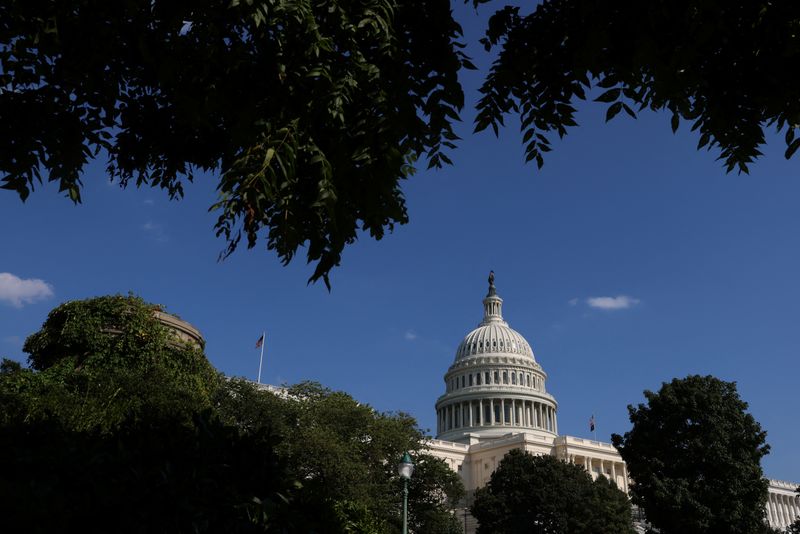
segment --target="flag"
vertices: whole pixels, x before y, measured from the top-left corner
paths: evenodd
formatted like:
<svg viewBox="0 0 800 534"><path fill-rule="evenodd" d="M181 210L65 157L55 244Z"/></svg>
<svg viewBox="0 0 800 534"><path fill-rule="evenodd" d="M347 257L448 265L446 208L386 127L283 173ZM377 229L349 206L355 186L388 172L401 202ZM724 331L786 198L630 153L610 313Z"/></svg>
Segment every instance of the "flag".
<svg viewBox="0 0 800 534"><path fill-rule="evenodd" d="M263 344L264 340L264 335L262 334L257 341L255 347L257 349L261 348Z"/></svg>
<svg viewBox="0 0 800 534"><path fill-rule="evenodd" d="M595 420L594 415L592 415L589 421L590 432L595 430Z"/></svg>

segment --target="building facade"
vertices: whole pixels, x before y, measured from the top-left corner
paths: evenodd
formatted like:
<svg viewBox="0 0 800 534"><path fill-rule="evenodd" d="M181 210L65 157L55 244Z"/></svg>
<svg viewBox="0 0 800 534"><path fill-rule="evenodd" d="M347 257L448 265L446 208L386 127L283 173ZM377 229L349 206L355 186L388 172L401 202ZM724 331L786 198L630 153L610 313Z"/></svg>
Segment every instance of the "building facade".
<svg viewBox="0 0 800 534"><path fill-rule="evenodd" d="M496 466L511 449L519 449L535 454L549 454L567 462L583 466L595 478L602 474L628 494L630 481L625 463L612 444L558 434L558 402L546 389L547 374L536 359L530 345L524 337L509 326L502 316L502 302L494 285L494 276L490 273L488 293L483 301L483 319L477 327L467 334L456 350L454 362L444 375L445 393L436 400L436 437L429 442L430 453L442 459L460 475L469 495L487 483ZM772 527L784 528L800 515L800 497L796 492L797 484L770 480L766 517ZM474 532L476 524L465 509L458 512L464 516L465 532Z"/></svg>

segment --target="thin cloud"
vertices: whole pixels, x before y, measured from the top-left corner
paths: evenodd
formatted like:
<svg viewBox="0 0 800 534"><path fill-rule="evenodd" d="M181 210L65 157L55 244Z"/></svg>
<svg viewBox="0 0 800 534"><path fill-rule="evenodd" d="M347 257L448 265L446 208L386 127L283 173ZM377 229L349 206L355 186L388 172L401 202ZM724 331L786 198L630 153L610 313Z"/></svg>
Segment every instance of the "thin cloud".
<svg viewBox="0 0 800 534"><path fill-rule="evenodd" d="M160 224L149 221L140 227L147 233L153 237L156 241L161 243L165 242L169 240L169 238L164 230L164 227Z"/></svg>
<svg viewBox="0 0 800 534"><path fill-rule="evenodd" d="M568 303L571 306L575 306L578 304L579 300L577 297L569 300Z"/></svg>
<svg viewBox="0 0 800 534"><path fill-rule="evenodd" d="M592 308L604 310L617 310L628 309L640 303L640 300L629 296L620 295L613 297L606 296L600 297L591 297L586 299L586 303Z"/></svg>
<svg viewBox="0 0 800 534"><path fill-rule="evenodd" d="M150 206L154 205L154 201L151 199L145 199L143 202L143 204Z"/></svg>
<svg viewBox="0 0 800 534"><path fill-rule="evenodd" d="M19 309L26 304L31 304L36 302L53 296L53 289L51 285L40 279L22 279L8 272L0 273L0 301L4 301Z"/></svg>
<svg viewBox="0 0 800 534"><path fill-rule="evenodd" d="M416 340L418 336L417 335L413 330L407 330L404 335L404 338L408 341L412 341Z"/></svg>

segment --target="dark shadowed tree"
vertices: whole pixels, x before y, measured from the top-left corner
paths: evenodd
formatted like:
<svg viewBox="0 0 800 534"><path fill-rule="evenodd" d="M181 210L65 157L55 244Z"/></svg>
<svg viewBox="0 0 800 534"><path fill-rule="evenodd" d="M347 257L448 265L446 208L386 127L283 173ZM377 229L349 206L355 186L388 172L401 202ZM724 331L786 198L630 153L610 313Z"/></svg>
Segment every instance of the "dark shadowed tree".
<svg viewBox="0 0 800 534"><path fill-rule="evenodd" d="M602 477L593 482L590 476L582 467L563 462L549 455L537 456L515 449L506 455L492 474L488 484L477 491L471 513L479 522L478 534L592 534L600 532L608 534L633 534L630 505L626 496L609 481Z"/></svg>
<svg viewBox="0 0 800 534"><path fill-rule="evenodd" d="M668 110L674 132L684 120L699 134L698 148L716 148L727 170L747 171L748 166L759 154L767 125L785 134L787 159L800 147L800 138L795 138L800 120L800 80L788 66L800 61L800 49L796 29L800 21L800 3L789 0L711 0L707 1L671 0L598 2L594 0L552 0L543 2L527 14L518 7L504 7L492 16L484 43L487 49L498 47L499 54L484 83L476 121L478 131L491 126L496 132L507 113L519 114L527 158L543 164L543 154L550 150L552 133L563 137L569 127L576 125L574 103L587 98L592 87L602 91L594 100L608 106L607 121L623 111L632 117L642 110ZM489 0L474 0L476 5Z"/></svg>
<svg viewBox="0 0 800 534"><path fill-rule="evenodd" d="M109 176L121 183L162 188L176 198L199 169L219 174L216 233L228 241L222 256L232 253L242 239L252 248L261 240L286 264L305 246L307 259L316 265L310 280L324 280L360 231L378 240L408 218L401 186L421 157L432 167L451 162L443 150L454 148L457 137L451 127L465 101L457 71L473 67L461 51L461 29L453 19L448 0L285 1L281 0L160 0L102 1L11 0L0 3L0 175L2 186L26 198L41 181L53 181L77 203L80 199L82 173L90 159L105 158ZM500 52L481 89L476 129L499 128L508 113L519 113L527 157L542 166L553 133L563 136L576 123L574 104L597 86L603 91L595 100L608 105L607 117L644 110L668 110L673 131L685 120L699 134L699 147L717 148L726 168L744 170L759 153L767 125L785 134L787 159L800 147L795 128L800 122L800 85L792 67L800 56L796 35L800 4L790 0L673 0L598 2L591 0L552 0L534 5L530 13L504 6L491 17L484 45Z"/></svg>
<svg viewBox="0 0 800 534"><path fill-rule="evenodd" d="M303 487L295 494L293 505L300 523L304 517L312 522L320 517L343 514L347 521L370 525L376 534L399 532L403 485L397 473L397 464L405 451L410 451L417 466L409 485L409 523L414 532L430 534L453 534L460 532L458 520L451 513L464 494L464 488L458 475L438 459L424 453L422 435L413 418L405 414L391 414L378 412L368 405L359 403L346 393L332 391L314 383L302 383L287 389L284 395L259 390L248 382L233 379L220 389L215 403L223 420L248 432L269 430L282 438L276 450Z"/></svg>
<svg viewBox="0 0 800 534"><path fill-rule="evenodd" d="M658 392L645 391L646 404L628 407L632 428L623 436L614 434L611 439L627 464L631 478L636 482L631 488L633 502L643 508L648 520L664 534L698 534L715 533L748 534L763 532L765 519L764 514L768 483L763 475L760 462L770 449L765 443L766 434L752 416L746 412L747 404L739 398L735 383L725 382L714 377L694 375L664 383Z"/></svg>
<svg viewBox="0 0 800 534"><path fill-rule="evenodd" d="M456 41L462 32L451 16L449 1L367 0L362 2L258 0L137 0L122 2L80 0L71 2L14 0L0 3L0 169L3 187L17 192L23 200L41 180L53 181L76 202L80 200L81 177L87 162L101 155L107 158L108 175L121 183L162 187L172 196L183 195L183 183L200 170L220 172L217 233L227 238L229 255L243 237L250 248L262 237L286 264L305 243L308 261L317 263L311 279L325 278L359 230L379 240L395 224L406 223L407 214L399 183L410 174L416 158L425 157L431 167L450 161L442 151L457 139L451 126L465 100L456 73L467 61Z"/></svg>

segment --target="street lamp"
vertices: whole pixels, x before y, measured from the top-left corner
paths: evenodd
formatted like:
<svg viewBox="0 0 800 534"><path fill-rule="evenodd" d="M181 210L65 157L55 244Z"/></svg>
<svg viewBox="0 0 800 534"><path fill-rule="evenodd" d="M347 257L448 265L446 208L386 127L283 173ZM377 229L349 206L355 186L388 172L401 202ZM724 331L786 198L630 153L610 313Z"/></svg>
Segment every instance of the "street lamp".
<svg viewBox="0 0 800 534"><path fill-rule="evenodd" d="M404 482L403 497L403 525L402 534L407 534L408 532L407 508L408 492L408 481L412 476L414 469L414 465L408 452L405 452L401 461L398 465L398 473Z"/></svg>

